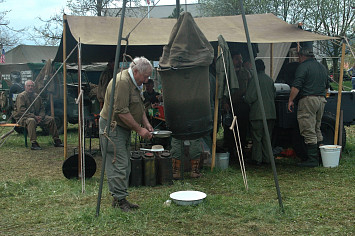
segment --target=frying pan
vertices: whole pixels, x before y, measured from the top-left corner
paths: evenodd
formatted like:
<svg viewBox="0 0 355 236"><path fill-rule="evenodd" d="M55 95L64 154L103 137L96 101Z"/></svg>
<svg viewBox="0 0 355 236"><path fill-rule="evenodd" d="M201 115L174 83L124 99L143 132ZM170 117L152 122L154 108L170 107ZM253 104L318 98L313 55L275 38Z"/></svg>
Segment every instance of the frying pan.
<svg viewBox="0 0 355 236"><path fill-rule="evenodd" d="M154 136L152 137L161 138L166 138L170 137L172 132L171 131L163 130L156 130L158 131L154 131L150 133Z"/></svg>

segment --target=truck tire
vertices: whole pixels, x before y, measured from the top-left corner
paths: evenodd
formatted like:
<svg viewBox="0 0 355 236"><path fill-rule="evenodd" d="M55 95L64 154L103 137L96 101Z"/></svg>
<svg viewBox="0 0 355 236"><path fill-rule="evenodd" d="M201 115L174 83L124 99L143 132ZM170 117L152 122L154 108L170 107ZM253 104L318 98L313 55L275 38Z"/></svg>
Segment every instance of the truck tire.
<svg viewBox="0 0 355 236"><path fill-rule="evenodd" d="M335 128L336 119L335 115L329 112L325 112L322 118L321 127L322 134L323 136L323 144L326 145L332 145L334 144L334 140ZM346 131L343 125L342 130L342 148L344 151L346 144Z"/></svg>

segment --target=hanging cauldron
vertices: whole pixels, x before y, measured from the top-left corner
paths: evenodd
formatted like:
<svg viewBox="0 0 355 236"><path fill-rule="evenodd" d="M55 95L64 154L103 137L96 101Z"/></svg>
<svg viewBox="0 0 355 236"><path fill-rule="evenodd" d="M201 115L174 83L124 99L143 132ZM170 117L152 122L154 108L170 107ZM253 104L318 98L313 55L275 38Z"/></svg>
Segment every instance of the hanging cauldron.
<svg viewBox="0 0 355 236"><path fill-rule="evenodd" d="M172 131L172 136L178 139L197 139L207 134L212 128L209 79L209 66L211 63L214 55L212 47L193 19L190 13L186 12L180 16L171 33L168 45L164 46L163 54L159 62L158 72L162 80L165 119L168 129Z"/></svg>
<svg viewBox="0 0 355 236"><path fill-rule="evenodd" d="M208 67L195 67L187 69L178 69L160 70L159 73L162 79L165 118L168 129L172 131L172 136L178 139L195 139L204 136L211 130L212 126L210 103L210 99L209 76Z"/></svg>

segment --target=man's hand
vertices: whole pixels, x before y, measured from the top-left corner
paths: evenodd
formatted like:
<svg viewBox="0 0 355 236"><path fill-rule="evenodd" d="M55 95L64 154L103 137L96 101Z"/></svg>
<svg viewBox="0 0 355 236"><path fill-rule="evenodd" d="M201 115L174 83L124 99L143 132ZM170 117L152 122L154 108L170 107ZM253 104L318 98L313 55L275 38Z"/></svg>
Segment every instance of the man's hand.
<svg viewBox="0 0 355 236"><path fill-rule="evenodd" d="M150 125L152 124L148 123L149 124L144 127L150 132L153 132L154 130L154 128Z"/></svg>
<svg viewBox="0 0 355 236"><path fill-rule="evenodd" d="M294 100L298 94L299 93L299 89L295 88L296 87L291 87L291 90L288 103L288 110L291 112L295 111L294 110Z"/></svg>
<svg viewBox="0 0 355 236"><path fill-rule="evenodd" d="M294 108L294 102L289 100L288 103L288 110L291 112L293 112Z"/></svg>
<svg viewBox="0 0 355 236"><path fill-rule="evenodd" d="M150 139L154 136L148 131L149 130L145 128L141 128L138 132L138 136L139 134L142 138L146 139Z"/></svg>
<svg viewBox="0 0 355 236"><path fill-rule="evenodd" d="M42 117L40 116L35 116L35 119L38 125L42 120Z"/></svg>

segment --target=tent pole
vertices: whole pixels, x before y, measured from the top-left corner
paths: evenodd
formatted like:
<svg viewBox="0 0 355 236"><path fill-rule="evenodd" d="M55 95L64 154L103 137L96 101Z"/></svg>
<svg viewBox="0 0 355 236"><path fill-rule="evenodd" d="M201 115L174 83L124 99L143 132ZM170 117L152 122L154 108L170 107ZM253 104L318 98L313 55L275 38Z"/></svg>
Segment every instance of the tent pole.
<svg viewBox="0 0 355 236"><path fill-rule="evenodd" d="M268 150L268 153L270 160L274 176L274 180L277 192L278 197L279 205L282 211L284 211L283 206L281 195L279 187L278 180L275 163L273 156L270 138L267 124L266 119L264 107L261 94L260 87L258 80L257 74L252 72L253 76L252 80L253 79L255 83L257 92L259 105L261 109L261 113L263 118L264 132L266 134L266 138ZM252 48L246 20L245 12L243 4L243 0L240 0L240 5L245 32L245 33L247 40L249 54L251 61L253 70L256 71L255 61Z"/></svg>
<svg viewBox="0 0 355 236"><path fill-rule="evenodd" d="M65 14L63 16L63 102L64 110L63 119L64 125L63 123L64 133L64 141L63 139L64 145L64 161L67 157L67 79L66 60L66 30L67 18Z"/></svg>
<svg viewBox="0 0 355 236"><path fill-rule="evenodd" d="M216 73L216 85L215 94L214 113L214 119L213 134L212 153L211 170L212 172L215 166L216 145L217 133L218 115L218 108L219 104L218 93L218 78ZM218 57L220 54L220 50L221 50L220 46L218 46Z"/></svg>
<svg viewBox="0 0 355 236"><path fill-rule="evenodd" d="M80 57L81 51L80 42L80 38L79 38L78 57L78 97L76 102L78 105L78 178L81 179L82 179L82 158L81 160L82 154L82 141L82 124L83 126L82 119L82 112L81 108L82 104L81 95L81 61Z"/></svg>
<svg viewBox="0 0 355 236"><path fill-rule="evenodd" d="M179 18L180 14L180 0L176 0L176 5L177 19Z"/></svg>
<svg viewBox="0 0 355 236"><path fill-rule="evenodd" d="M116 80L118 68L120 57L121 44L125 13L127 0L123 0L122 11L118 36L118 40L116 50L115 61L113 77L112 82L112 87L110 96L109 111L109 112L106 129L105 128L108 137L110 133L110 126L112 117L113 109L114 98L115 92ZM96 217L99 217L101 199L103 184L104 174L105 170L106 156L107 152L106 152L108 144L107 139L102 145L106 147L102 150L102 165L100 181L96 211Z"/></svg>
<svg viewBox="0 0 355 236"><path fill-rule="evenodd" d="M270 43L270 77L273 78L273 43Z"/></svg>
<svg viewBox="0 0 355 236"><path fill-rule="evenodd" d="M335 129L334 140L334 145L337 145L338 143L339 125L340 110L341 106L341 101L343 85L343 74L344 66L345 48L345 42L343 38L342 43L342 52L341 61L340 74L338 90L337 110L336 117Z"/></svg>

